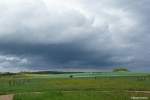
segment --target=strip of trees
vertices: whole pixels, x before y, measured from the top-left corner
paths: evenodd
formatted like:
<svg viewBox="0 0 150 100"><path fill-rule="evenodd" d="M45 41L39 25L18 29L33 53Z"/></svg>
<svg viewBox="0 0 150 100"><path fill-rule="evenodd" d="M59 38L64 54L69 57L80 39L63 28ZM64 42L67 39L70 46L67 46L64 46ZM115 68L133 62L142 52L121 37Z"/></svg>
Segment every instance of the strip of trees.
<svg viewBox="0 0 150 100"><path fill-rule="evenodd" d="M121 67L113 69L113 72L128 72L130 71L126 68Z"/></svg>

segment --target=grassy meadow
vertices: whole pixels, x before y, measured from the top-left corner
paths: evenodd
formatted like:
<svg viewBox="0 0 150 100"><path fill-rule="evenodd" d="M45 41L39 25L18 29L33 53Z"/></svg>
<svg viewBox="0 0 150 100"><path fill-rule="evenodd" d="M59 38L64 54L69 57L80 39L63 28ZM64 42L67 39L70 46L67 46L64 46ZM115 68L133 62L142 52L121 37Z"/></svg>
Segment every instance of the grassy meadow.
<svg viewBox="0 0 150 100"><path fill-rule="evenodd" d="M121 72L108 72L104 73L99 72L95 73L76 73L56 74L23 74L9 75L1 76L0 79L0 93L1 95L8 94L14 94L14 100L130 100L134 99L131 97L148 97L145 99L150 100L150 75L146 73L141 73Z"/></svg>

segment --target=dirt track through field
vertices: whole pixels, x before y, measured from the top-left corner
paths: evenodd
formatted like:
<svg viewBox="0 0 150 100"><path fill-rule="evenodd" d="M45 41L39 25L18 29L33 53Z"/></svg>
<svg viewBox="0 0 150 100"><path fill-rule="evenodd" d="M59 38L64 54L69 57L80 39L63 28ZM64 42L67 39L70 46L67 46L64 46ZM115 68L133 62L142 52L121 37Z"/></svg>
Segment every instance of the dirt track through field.
<svg viewBox="0 0 150 100"><path fill-rule="evenodd" d="M12 94L8 94L10 95L2 95L0 96L0 100L13 100L13 96L15 95Z"/></svg>

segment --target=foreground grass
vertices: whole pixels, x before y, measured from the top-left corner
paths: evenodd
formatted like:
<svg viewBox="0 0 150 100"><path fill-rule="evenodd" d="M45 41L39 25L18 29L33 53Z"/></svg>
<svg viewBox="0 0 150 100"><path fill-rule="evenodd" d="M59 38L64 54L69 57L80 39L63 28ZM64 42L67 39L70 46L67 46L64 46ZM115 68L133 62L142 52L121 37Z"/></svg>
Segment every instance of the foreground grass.
<svg viewBox="0 0 150 100"><path fill-rule="evenodd" d="M127 90L132 91L150 91L150 77L148 76L147 76L143 78L143 76L139 77L134 76L130 77L97 77L96 79L94 78L36 78L21 76L19 77L4 77L0 78L0 93L11 93L30 92L42 92L55 90L60 91L64 90L65 91L86 91L90 90L95 91L123 91Z"/></svg>
<svg viewBox="0 0 150 100"><path fill-rule="evenodd" d="M74 75L76 77L70 78L67 74L62 77L58 77L57 75L36 75L22 75L8 76L0 77L0 94L15 94L14 99L15 100L67 100L131 100L132 95L133 96L145 96L150 98L150 93L133 93L136 91L150 91L150 77L149 75L141 74L129 74L121 73L113 74L105 73L97 74L99 73L92 74L94 73L89 73L88 75L93 77L85 77L86 75L87 73L82 74L81 72L80 74ZM95 75L96 77L93 76ZM127 76L130 75L132 76ZM126 92L129 91L131 92Z"/></svg>
<svg viewBox="0 0 150 100"><path fill-rule="evenodd" d="M150 85L149 87L150 81L140 81L125 79L95 79L97 80L91 79L35 79L28 81L30 82L24 83L19 83L23 81L19 79L14 81L18 82L10 86L9 85L6 80L0 83L0 91L4 93L6 92L10 93L25 92L42 92L52 90L70 90L68 91L77 90L103 90L101 91L105 90L109 91L113 90L114 91L129 90L134 91L138 90L147 91L145 90L149 91L150 89Z"/></svg>
<svg viewBox="0 0 150 100"><path fill-rule="evenodd" d="M148 98L145 100L150 100L150 95L146 94L131 93L127 93L111 92L104 92L88 91L73 91L69 92L53 92L37 93L31 93L21 94L15 95L14 100L131 100L132 97L144 97Z"/></svg>

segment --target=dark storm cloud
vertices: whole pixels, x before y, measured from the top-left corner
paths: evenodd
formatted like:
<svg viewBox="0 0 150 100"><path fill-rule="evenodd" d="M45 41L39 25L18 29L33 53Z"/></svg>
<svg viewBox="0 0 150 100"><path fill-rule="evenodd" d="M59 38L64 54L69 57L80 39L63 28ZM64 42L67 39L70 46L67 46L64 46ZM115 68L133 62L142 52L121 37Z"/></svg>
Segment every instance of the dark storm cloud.
<svg viewBox="0 0 150 100"><path fill-rule="evenodd" d="M90 67L99 67L100 65L104 67L106 66L110 66L118 64L114 62L109 60L109 58L113 55L109 53L106 54L104 53L99 54L99 53L93 51L89 51L82 47L82 42L78 42L76 43L72 43L54 44L36 44L38 45L32 44L16 44L6 43L0 44L1 46L0 50L2 51L4 51L0 53L4 55L7 54L12 54L21 57L25 57L31 60L33 65L27 66L25 66L30 68L31 66L39 69L48 69L52 66L57 68L62 67L68 68L68 67L72 68L76 67L75 68L85 67L83 68ZM36 61L37 59L38 57L40 60L41 61ZM41 67L45 66L44 67L44 68ZM35 57L36 59L33 58Z"/></svg>
<svg viewBox="0 0 150 100"><path fill-rule="evenodd" d="M64 0L60 1L48 0L16 0L12 1L6 0L4 1L0 1L0 64L0 70L4 71L35 70L58 69L76 68L78 69L82 68L86 70L87 68L94 69L111 69L116 66L125 66L131 69L144 70L149 70L150 62L149 64L150 55L149 57L150 51L149 43L150 37L149 33L150 23L149 25L150 13L149 0L138 0L134 1L128 0L108 0L95 0L91 1L83 0Z"/></svg>

